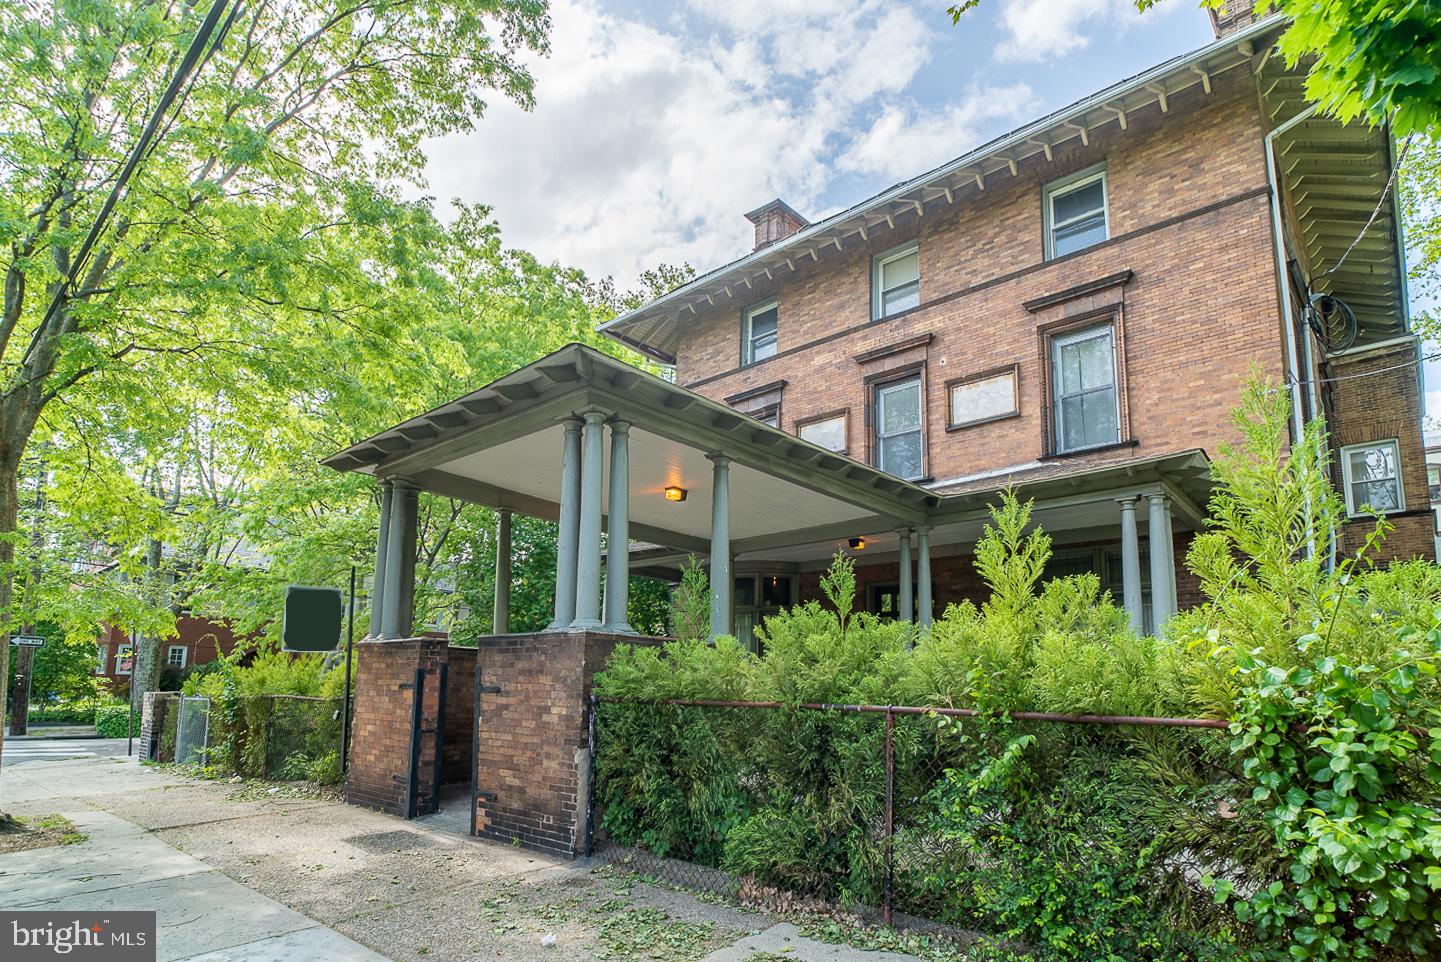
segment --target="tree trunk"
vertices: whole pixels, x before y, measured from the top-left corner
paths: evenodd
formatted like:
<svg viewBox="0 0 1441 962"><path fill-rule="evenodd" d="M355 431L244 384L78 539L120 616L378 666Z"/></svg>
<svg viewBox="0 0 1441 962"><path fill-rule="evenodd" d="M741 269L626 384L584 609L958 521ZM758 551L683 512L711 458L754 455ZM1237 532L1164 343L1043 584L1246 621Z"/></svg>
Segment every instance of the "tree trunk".
<svg viewBox="0 0 1441 962"><path fill-rule="evenodd" d="M134 707L142 704L144 693L153 690L158 680L158 653L160 638L151 633L135 637L135 647L131 678L132 696L131 702ZM144 597L147 603L158 607L161 601L163 548L161 540L152 538L148 546L146 563Z"/></svg>
<svg viewBox="0 0 1441 962"><path fill-rule="evenodd" d="M4 620L0 627L1 640L0 647L0 679L8 679L10 649L10 630L13 617L14 583L14 538L17 532L18 468L19 458L17 449L13 446L6 451L7 457L0 458L0 617ZM8 698L8 686L0 682L0 718L3 718ZM0 741L0 761L3 761L3 741Z"/></svg>

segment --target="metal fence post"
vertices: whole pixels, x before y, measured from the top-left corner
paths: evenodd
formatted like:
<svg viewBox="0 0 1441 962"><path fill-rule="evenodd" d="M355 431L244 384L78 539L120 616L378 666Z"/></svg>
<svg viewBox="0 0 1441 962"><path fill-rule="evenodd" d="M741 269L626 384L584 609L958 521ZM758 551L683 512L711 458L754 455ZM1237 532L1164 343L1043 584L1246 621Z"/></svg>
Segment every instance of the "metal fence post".
<svg viewBox="0 0 1441 962"><path fill-rule="evenodd" d="M885 879L883 913L884 925L891 926L893 921L892 903L894 871L893 856L894 814L893 798L894 786L894 727L895 715L891 706L887 706L885 717Z"/></svg>

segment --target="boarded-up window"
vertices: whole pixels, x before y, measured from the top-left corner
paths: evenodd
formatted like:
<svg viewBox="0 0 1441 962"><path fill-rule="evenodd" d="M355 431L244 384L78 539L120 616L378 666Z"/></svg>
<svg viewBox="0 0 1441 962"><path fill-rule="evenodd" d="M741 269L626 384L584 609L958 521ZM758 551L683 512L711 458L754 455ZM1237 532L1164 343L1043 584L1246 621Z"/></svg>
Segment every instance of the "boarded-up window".
<svg viewBox="0 0 1441 962"><path fill-rule="evenodd" d="M799 425L798 434L801 439L832 451L843 452L848 449L847 426L847 416L844 412Z"/></svg>
<svg viewBox="0 0 1441 962"><path fill-rule="evenodd" d="M952 384L950 388L950 405L949 426L956 427L988 421L1016 414L1018 410L1018 400L1015 368L966 379Z"/></svg>

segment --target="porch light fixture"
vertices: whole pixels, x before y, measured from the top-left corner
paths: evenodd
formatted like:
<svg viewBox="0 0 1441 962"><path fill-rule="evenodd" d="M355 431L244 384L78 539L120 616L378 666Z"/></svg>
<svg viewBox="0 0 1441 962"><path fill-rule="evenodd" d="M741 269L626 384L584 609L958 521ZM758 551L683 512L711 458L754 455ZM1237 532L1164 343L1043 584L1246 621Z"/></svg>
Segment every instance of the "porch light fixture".
<svg viewBox="0 0 1441 962"><path fill-rule="evenodd" d="M848 540L848 544L851 549L860 550L864 550L866 543L864 537L853 537Z"/></svg>
<svg viewBox="0 0 1441 962"><path fill-rule="evenodd" d="M665 498L670 501L679 503L686 501L688 494L688 490L679 486L671 485L664 488Z"/></svg>

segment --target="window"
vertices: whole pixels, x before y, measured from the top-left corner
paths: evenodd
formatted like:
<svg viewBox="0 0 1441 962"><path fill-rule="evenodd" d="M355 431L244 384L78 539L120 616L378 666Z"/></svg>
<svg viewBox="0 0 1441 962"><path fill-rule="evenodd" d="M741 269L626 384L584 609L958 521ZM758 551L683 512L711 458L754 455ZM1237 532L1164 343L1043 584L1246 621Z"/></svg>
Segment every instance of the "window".
<svg viewBox="0 0 1441 962"><path fill-rule="evenodd" d="M1064 453L1117 443L1120 439L1120 430L1113 327L1108 323L1056 336L1051 341L1051 359L1056 453Z"/></svg>
<svg viewBox="0 0 1441 962"><path fill-rule="evenodd" d="M749 415L762 423L774 428L779 428L780 424L780 414L779 405L772 405L758 409Z"/></svg>
<svg viewBox="0 0 1441 962"><path fill-rule="evenodd" d="M1429 498L1433 503L1441 501L1441 465L1433 464L1428 464L1427 468L1428 478L1428 488Z"/></svg>
<svg viewBox="0 0 1441 962"><path fill-rule="evenodd" d="M115 675L131 675L134 663L133 646L129 643L117 645L115 660Z"/></svg>
<svg viewBox="0 0 1441 962"><path fill-rule="evenodd" d="M106 674L109 651L109 646L103 643L99 643L97 652L98 656L94 671L98 675L102 675Z"/></svg>
<svg viewBox="0 0 1441 962"><path fill-rule="evenodd" d="M1106 240L1108 235L1105 170L1090 170L1048 186L1044 191L1045 255L1047 259L1058 258L1087 248Z"/></svg>
<svg viewBox="0 0 1441 962"><path fill-rule="evenodd" d="M873 288L874 294L873 317L878 320L918 306L920 302L919 293L919 257L917 244L911 243L877 256L873 262Z"/></svg>
<svg viewBox="0 0 1441 962"><path fill-rule="evenodd" d="M877 386L875 398L876 420L876 466L883 471L904 479L913 480L923 476L923 445L921 399L921 378L916 377L901 381Z"/></svg>
<svg viewBox="0 0 1441 962"><path fill-rule="evenodd" d="M1390 513L1404 510L1404 495L1399 475L1399 446L1397 440L1391 440L1351 446L1342 449L1343 476L1348 514L1354 516L1371 512Z"/></svg>
<svg viewBox="0 0 1441 962"><path fill-rule="evenodd" d="M742 365L748 365L772 357L776 354L777 338L778 302L773 301L748 309L743 313L742 350Z"/></svg>
<svg viewBox="0 0 1441 962"><path fill-rule="evenodd" d="M814 419L799 425L797 431L799 437L803 440L837 453L845 453L848 449L848 413L844 411Z"/></svg>
<svg viewBox="0 0 1441 962"><path fill-rule="evenodd" d="M982 374L960 379L949 384L949 427L954 428L991 421L1015 415L1018 411L1018 402L1016 368L1013 366L1002 371Z"/></svg>
<svg viewBox="0 0 1441 962"><path fill-rule="evenodd" d="M754 632L756 628L764 624L764 619L778 614L782 609L793 604L792 578L788 575L754 574L745 574L735 577L733 600L734 611L733 634L739 641L757 655L762 654L760 643Z"/></svg>
<svg viewBox="0 0 1441 962"><path fill-rule="evenodd" d="M183 645L170 645L167 650L166 665L170 667L181 668L185 668L187 661L187 648Z"/></svg>

